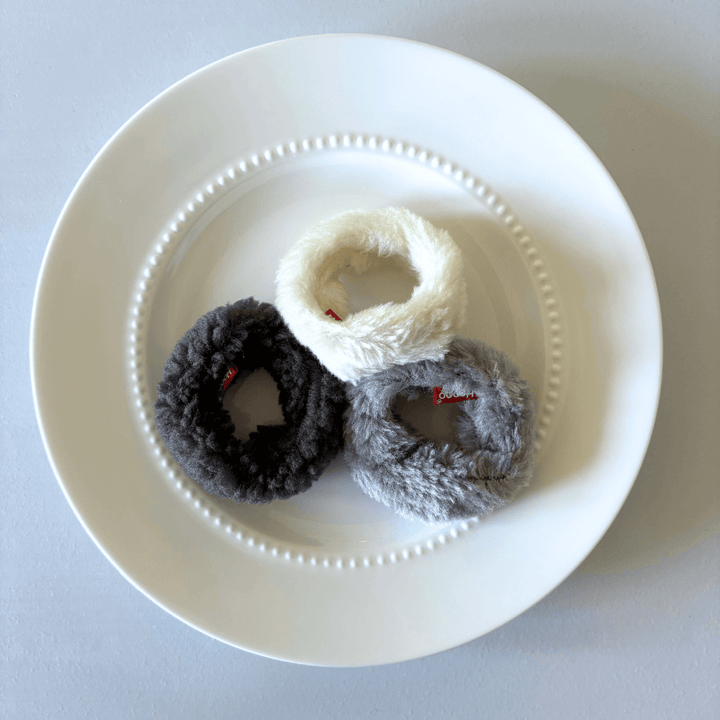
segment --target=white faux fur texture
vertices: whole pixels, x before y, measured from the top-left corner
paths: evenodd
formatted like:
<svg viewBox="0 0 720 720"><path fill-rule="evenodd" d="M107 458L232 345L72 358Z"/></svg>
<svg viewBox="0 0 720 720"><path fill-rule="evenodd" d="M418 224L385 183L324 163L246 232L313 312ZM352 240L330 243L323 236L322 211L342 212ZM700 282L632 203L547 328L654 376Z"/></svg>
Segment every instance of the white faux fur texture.
<svg viewBox="0 0 720 720"><path fill-rule="evenodd" d="M387 208L379 210L345 212L331 218L308 230L280 261L276 282L276 306L298 340L312 351L331 372L344 381L354 383L363 377L395 365L427 359L439 360L464 321L467 297L462 254L448 233L404 208ZM337 276L351 266L356 273L366 270L375 255L382 257L398 256L412 268L419 280L407 302L382 304L348 315L348 294ZM329 308L344 319L340 322L325 314Z"/></svg>

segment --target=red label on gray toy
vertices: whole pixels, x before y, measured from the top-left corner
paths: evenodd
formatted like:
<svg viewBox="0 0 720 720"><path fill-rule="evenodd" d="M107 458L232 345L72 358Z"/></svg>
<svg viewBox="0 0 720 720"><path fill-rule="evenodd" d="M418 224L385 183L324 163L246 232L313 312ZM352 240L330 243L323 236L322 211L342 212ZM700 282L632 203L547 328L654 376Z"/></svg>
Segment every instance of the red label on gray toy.
<svg viewBox="0 0 720 720"><path fill-rule="evenodd" d="M473 393L465 395L459 395L456 393L445 393L441 387L433 387L433 397L434 405L462 402L469 400L477 399L477 394Z"/></svg>

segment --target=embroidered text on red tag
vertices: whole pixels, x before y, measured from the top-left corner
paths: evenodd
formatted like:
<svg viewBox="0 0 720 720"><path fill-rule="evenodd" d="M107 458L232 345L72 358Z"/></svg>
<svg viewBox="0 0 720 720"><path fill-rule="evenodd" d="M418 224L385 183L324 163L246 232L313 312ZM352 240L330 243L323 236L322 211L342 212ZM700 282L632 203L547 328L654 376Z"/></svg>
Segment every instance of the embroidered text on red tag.
<svg viewBox="0 0 720 720"><path fill-rule="evenodd" d="M239 372L238 368L234 365L230 365L226 373L223 378L221 387L219 395L222 398L229 387Z"/></svg>
<svg viewBox="0 0 720 720"><path fill-rule="evenodd" d="M473 392L473 393L466 395L459 395L456 393L445 393L441 387L433 387L433 397L434 405L462 402L468 400L477 399L477 394Z"/></svg>
<svg viewBox="0 0 720 720"><path fill-rule="evenodd" d="M329 316L330 316L337 321L342 321L342 320L332 309L328 309L325 314Z"/></svg>

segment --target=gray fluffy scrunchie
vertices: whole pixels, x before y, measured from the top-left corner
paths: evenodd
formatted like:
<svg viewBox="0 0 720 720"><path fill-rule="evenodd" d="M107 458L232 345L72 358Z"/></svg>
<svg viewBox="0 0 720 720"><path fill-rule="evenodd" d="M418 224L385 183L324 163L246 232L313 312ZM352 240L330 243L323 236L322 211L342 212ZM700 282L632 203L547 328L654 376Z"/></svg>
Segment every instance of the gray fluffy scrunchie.
<svg viewBox="0 0 720 720"><path fill-rule="evenodd" d="M505 504L517 490L528 483L532 465L535 412L530 390L517 369L503 353L483 343L464 339L455 339L441 361L421 361L393 367L365 378L349 389L350 405L346 414L346 457L354 479L367 494L408 518L434 522L449 521L482 514ZM394 400L400 396L413 399L426 391L431 397L433 387L442 387L445 395L477 393L477 398L460 403L461 412L455 430L455 444L437 444L426 438L399 417L394 408Z"/></svg>
<svg viewBox="0 0 720 720"><path fill-rule="evenodd" d="M312 354L294 338L274 306L248 298L230 305L218 307L200 318L178 343L166 363L155 406L156 423L161 437L185 473L211 494L239 502L260 503L290 497L308 489L343 446L343 414L347 406L344 384L325 369ZM280 402L285 420L285 425L259 426L244 443L235 437L232 419L223 405L221 394L233 367L236 372L265 368L278 385Z"/></svg>

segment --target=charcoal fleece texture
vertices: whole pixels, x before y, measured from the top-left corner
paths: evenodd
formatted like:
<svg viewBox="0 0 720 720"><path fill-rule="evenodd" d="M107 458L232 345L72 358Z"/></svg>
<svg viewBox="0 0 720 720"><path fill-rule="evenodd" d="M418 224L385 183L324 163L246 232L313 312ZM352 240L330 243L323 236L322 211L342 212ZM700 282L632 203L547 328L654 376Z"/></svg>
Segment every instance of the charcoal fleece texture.
<svg viewBox="0 0 720 720"><path fill-rule="evenodd" d="M408 518L431 522L448 521L483 514L504 504L529 481L533 457L535 410L529 388L517 369L503 353L483 343L464 339L455 339L441 361L426 360L394 367L364 378L349 388L350 406L346 415L346 457L354 479L366 493ZM466 395L475 392L478 397L458 404L461 410L455 429L455 443L437 444L425 437L398 416L394 401L401 396L412 399L426 393L428 398L428 412L433 412L432 387L442 387L446 394Z"/></svg>
<svg viewBox="0 0 720 720"><path fill-rule="evenodd" d="M239 502L260 503L290 497L308 489L343 446L343 414L347 406L344 384L325 369L312 354L294 338L274 306L248 298L230 305L218 307L200 318L178 343L166 363L155 406L155 419L161 437L185 473L211 494ZM232 364L241 372L265 368L278 385L280 403L285 421L284 425L260 426L243 442L234 436L234 424L219 395L223 379Z"/></svg>

